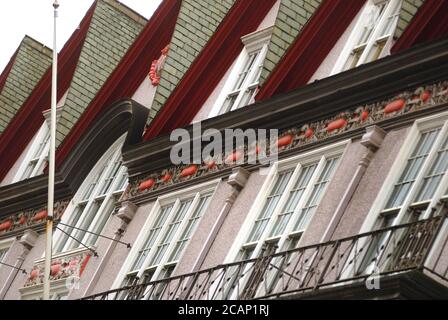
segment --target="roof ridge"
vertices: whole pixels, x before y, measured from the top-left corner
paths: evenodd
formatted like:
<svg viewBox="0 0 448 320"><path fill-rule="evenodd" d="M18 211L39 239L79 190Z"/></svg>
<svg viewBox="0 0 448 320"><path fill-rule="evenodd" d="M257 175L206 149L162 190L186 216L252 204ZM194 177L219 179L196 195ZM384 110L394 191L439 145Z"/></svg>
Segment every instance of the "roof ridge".
<svg viewBox="0 0 448 320"><path fill-rule="evenodd" d="M50 57L52 57L53 50L45 45L43 43L28 35L25 35L20 44L19 47L23 44L27 44L32 48L38 51L39 52L44 54Z"/></svg>
<svg viewBox="0 0 448 320"><path fill-rule="evenodd" d="M60 116L57 126L56 142L58 147L62 142L79 119L89 106L95 96L104 84L117 65L143 28L142 19L134 15L126 13L129 9L115 0L97 0L94 4L94 11L82 47L77 65L68 89L67 97Z"/></svg>
<svg viewBox="0 0 448 320"><path fill-rule="evenodd" d="M107 4L116 9L127 16L132 19L136 22L141 24L144 25L146 24L148 20L142 15L136 11L132 9L123 3L117 0L97 0Z"/></svg>

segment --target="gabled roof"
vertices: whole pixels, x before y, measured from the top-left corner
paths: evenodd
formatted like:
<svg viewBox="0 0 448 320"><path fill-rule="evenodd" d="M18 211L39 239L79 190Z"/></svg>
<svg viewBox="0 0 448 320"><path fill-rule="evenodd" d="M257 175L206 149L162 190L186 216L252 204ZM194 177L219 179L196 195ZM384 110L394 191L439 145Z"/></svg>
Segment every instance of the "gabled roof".
<svg viewBox="0 0 448 320"><path fill-rule="evenodd" d="M51 68L48 68L45 74L39 82L32 93L23 105L18 111L5 130L0 136L0 181L5 176L41 126L44 120L42 112L50 107L51 99ZM58 55L58 100L62 98L69 86L76 66L95 6L93 3L78 27L64 46Z"/></svg>
<svg viewBox="0 0 448 320"><path fill-rule="evenodd" d="M69 154L75 147L81 137L96 120L103 113L114 103L123 98L128 98L133 95L148 74L152 63L155 59L159 58L161 50L167 45L172 37L178 15L181 2L177 0L164 0L159 6L150 19L136 40L125 55L117 67L97 94L83 114L59 147L56 156L56 162L59 167Z"/></svg>
<svg viewBox="0 0 448 320"><path fill-rule="evenodd" d="M122 4L115 0L98 0L95 8L74 75L71 82L65 103L63 107L57 127L56 140L56 147L60 144L70 131L79 119L125 54L128 49L134 41L146 22L146 20Z"/></svg>
<svg viewBox="0 0 448 320"><path fill-rule="evenodd" d="M3 132L19 109L29 96L50 65L51 65L52 51L40 43L26 35L8 66L7 66L1 82L0 103L0 134Z"/></svg>
<svg viewBox="0 0 448 320"><path fill-rule="evenodd" d="M109 76L115 66L125 53L143 26L146 20L117 1L113 0L96 0L92 5L81 22L79 27L70 38L59 54L58 73L58 101L69 90L64 108L62 112L61 123L57 126L59 142L67 135L67 125L71 129L99 89ZM3 179L42 124L44 119L42 112L50 108L51 94L51 70L49 69L4 132L0 137L0 180Z"/></svg>
<svg viewBox="0 0 448 320"><path fill-rule="evenodd" d="M304 27L315 12L322 2L322 0L281 0L278 14L275 23L262 71L260 78L260 83L262 85L272 72Z"/></svg>
<svg viewBox="0 0 448 320"><path fill-rule="evenodd" d="M191 65L210 39L214 34L220 24L236 1L237 0L223 0L219 1L199 0L183 0L181 5L179 14L176 25L170 45L170 49L161 74L161 79L157 89L153 104L151 108L148 123L151 121L165 103L173 91L189 69Z"/></svg>
<svg viewBox="0 0 448 320"><path fill-rule="evenodd" d="M166 133L176 128L189 124L240 53L243 48L241 37L256 30L277 0L238 0L230 10L204 48L199 54L170 96L149 126L144 136L145 141L153 138L162 133ZM170 77L166 73L162 72L162 77Z"/></svg>

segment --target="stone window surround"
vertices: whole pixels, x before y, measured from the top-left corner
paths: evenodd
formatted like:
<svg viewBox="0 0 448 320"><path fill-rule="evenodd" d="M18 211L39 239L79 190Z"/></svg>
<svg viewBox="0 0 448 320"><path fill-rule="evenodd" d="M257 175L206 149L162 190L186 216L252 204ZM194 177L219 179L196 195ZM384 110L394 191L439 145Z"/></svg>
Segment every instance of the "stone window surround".
<svg viewBox="0 0 448 320"><path fill-rule="evenodd" d="M176 199L198 194L211 193L211 201L213 201L214 194L221 179L216 179L211 181L192 187L164 195L157 198L153 205L146 221L133 244L132 248L125 260L116 278L112 285L111 289L115 289L120 287L125 279L131 267L137 257L140 250L155 219L163 204L163 203L167 203ZM185 222L188 220L185 216L183 223L178 229L176 233L178 236L182 232L185 226ZM165 221L162 231L157 238L160 239L163 232L169 221ZM169 247L165 255L171 251ZM207 209L206 209L203 215L207 214ZM172 239L177 239L176 234ZM194 232L193 230L192 236L194 236ZM176 241L172 241L171 246L172 244ZM181 260L182 256L178 259ZM200 220L198 224L199 226Z"/></svg>
<svg viewBox="0 0 448 320"><path fill-rule="evenodd" d="M361 32L365 26L366 15L371 11L373 7L385 2L388 2L384 11L380 19L374 27L364 47L363 52L356 65L358 66L368 62L367 59L369 54L377 41L381 38L379 33L381 32L386 23L389 16L393 13L393 9L396 7L396 3L403 0L368 0L363 9L354 28L349 37L346 44L337 61L331 73L333 75L343 71L350 56L357 45ZM383 50L378 58L381 58L389 54L392 45L394 40L393 37L394 33L392 32L385 44ZM395 24L394 28L396 28Z"/></svg>
<svg viewBox="0 0 448 320"><path fill-rule="evenodd" d="M448 111L440 113L416 120L410 129L398 155L390 169L390 171L383 184L380 192L374 202L361 228L360 233L368 232L374 229L377 224L378 219L381 215L395 185L403 171L407 163L408 157L415 147L421 131L437 127L438 126L444 126L438 137L438 140L445 138L448 133ZM393 225L398 225L404 221L413 197L421 185L421 181L434 161L427 159L411 189L408 193L404 202L396 214ZM448 170L442 179L440 184L426 209L421 213L420 219L428 219L432 213L439 208L444 199L443 194L448 187ZM436 148L432 148L433 154L437 152ZM434 145L438 145L437 141Z"/></svg>
<svg viewBox="0 0 448 320"><path fill-rule="evenodd" d="M32 144L14 177L12 182L17 182L23 180L36 176L43 173L44 164L47 160L49 149L50 142L49 138L50 130L50 109L43 111L44 122L36 134L34 139L32 140ZM58 122L67 95L68 89L58 103L57 108L57 120ZM25 173L28 167L32 162L36 161L36 158L38 159L36 163L35 168L32 172L29 173L29 176L24 176ZM39 146L46 140L45 145L37 157L33 157L36 153Z"/></svg>
<svg viewBox="0 0 448 320"><path fill-rule="evenodd" d="M12 245L15 239L16 238L6 238L8 239L0 240L0 251L6 250L6 251L3 257L0 257L0 262L4 261L8 254L8 251L9 249ZM1 265L0 265L1 268L3 266Z"/></svg>
<svg viewBox="0 0 448 320"><path fill-rule="evenodd" d="M87 176L75 195L69 203L61 220L61 222L69 225L73 214L77 206L90 184L85 182L91 182L93 177L97 175L99 170L107 159L112 155L117 152L121 153L121 146L125 137L124 135L115 142L101 158ZM54 236L54 243L53 247L57 248L64 237L64 235L61 231L57 230ZM107 197L113 197L117 193L121 194L122 190L114 191L112 187L110 187L103 201L107 201ZM99 219L98 211L102 209L104 212L105 207L101 206L96 212L96 216L90 225L95 227ZM60 253L66 252L64 253L70 254L72 250L67 250L68 245L75 240L69 239L68 240L63 249ZM108 170L104 171L100 179L104 182L106 174L108 177ZM122 167L117 173L115 180L123 173L124 168ZM96 184L95 189L100 188ZM92 231L90 227L88 231ZM78 248L74 248L75 252ZM106 221L105 226L108 225ZM76 223L78 225L80 221Z"/></svg>
<svg viewBox="0 0 448 320"><path fill-rule="evenodd" d="M273 183L278 175L279 171L289 168L298 166L299 163L306 162L309 160L323 157L325 158L337 156L343 157L346 149L349 144L349 140L345 140L340 142L302 154L280 161L275 165L270 168L267 177L256 198L231 248L224 261L224 263L230 263L235 261L239 254L240 250L246 239L253 225L253 223L259 214ZM281 248L285 245L290 235L287 227L285 231L278 242L278 246ZM254 257L261 251L265 238L261 237L253 254ZM297 219L296 210L294 214L287 226L293 226ZM269 226L267 226L264 233L267 234L269 230ZM272 216L271 223L275 221ZM333 173L337 170L338 163ZM264 171L268 169L260 169ZM308 220L311 221L312 217Z"/></svg>
<svg viewBox="0 0 448 320"><path fill-rule="evenodd" d="M257 66L263 62L268 49L269 42L273 30L273 26L257 31L256 31L241 38L244 48L236 60L231 72L214 105L208 117L211 118L223 113L222 108L227 97L232 90L243 67L250 53L259 50L261 50L254 64L253 75L257 67ZM241 100L244 91L246 91L249 87L248 79L252 76L248 75L247 79L242 85L237 99L233 104L237 106Z"/></svg>

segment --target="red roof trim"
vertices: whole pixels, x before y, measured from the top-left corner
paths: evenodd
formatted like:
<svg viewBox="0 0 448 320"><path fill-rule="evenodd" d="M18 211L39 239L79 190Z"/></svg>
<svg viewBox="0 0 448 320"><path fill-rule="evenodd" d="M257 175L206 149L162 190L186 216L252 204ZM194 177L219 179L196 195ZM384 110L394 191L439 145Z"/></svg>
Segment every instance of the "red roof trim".
<svg viewBox="0 0 448 320"><path fill-rule="evenodd" d="M325 0L319 7L308 23L263 85L256 97L257 101L267 99L277 94L287 92L307 84L309 80L317 70L329 53L363 6L366 1L352 0Z"/></svg>
<svg viewBox="0 0 448 320"><path fill-rule="evenodd" d="M394 45L391 51L393 54L409 48L419 43L443 37L448 35L448 0L426 0L420 8L402 35Z"/></svg>
<svg viewBox="0 0 448 320"><path fill-rule="evenodd" d="M125 55L117 67L65 139L59 148L56 155L56 163L59 166L73 148L80 138L99 114L107 108L114 102L120 99L132 96L144 79L148 74L152 61L158 58L162 49L170 42L180 9L181 1L173 0L165 0L160 5L134 43Z"/></svg>
<svg viewBox="0 0 448 320"><path fill-rule="evenodd" d="M254 31L262 21L276 1L272 0L239 0L231 9L205 47L198 56L149 127L145 134L143 139L148 140L160 134L169 132L174 129L189 124L197 113L243 48L240 38L244 35Z"/></svg>
<svg viewBox="0 0 448 320"><path fill-rule="evenodd" d="M23 105L0 137L0 181L4 178L43 123L43 117L42 112L50 107L51 101L51 66L46 72ZM68 89L76 67L83 44L91 19L93 15L96 2L94 2L81 22L80 26L72 35L59 54L58 73L58 101L63 95Z"/></svg>

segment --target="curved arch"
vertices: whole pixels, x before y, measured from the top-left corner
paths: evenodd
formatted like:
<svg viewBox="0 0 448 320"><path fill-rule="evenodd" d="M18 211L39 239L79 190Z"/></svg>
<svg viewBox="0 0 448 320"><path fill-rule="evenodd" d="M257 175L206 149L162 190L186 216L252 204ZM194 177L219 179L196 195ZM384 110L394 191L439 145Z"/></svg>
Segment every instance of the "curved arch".
<svg viewBox="0 0 448 320"><path fill-rule="evenodd" d="M123 99L113 104L103 112L81 138L65 160L58 166L59 170L63 175L65 181L68 181L72 190L76 190L93 167L101 157L109 148L116 141L127 131L125 146L134 144L140 141L148 115L149 110L131 99Z"/></svg>
<svg viewBox="0 0 448 320"><path fill-rule="evenodd" d="M55 186L55 199L64 199L73 196L91 170L102 156L117 139L127 132L125 146L134 144L140 141L149 112L147 108L130 99L123 99L116 102L109 107L94 120L93 124L83 135L64 161L57 166ZM34 207L46 203L47 199L47 173L42 175L0 188L0 217L21 209Z"/></svg>

